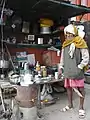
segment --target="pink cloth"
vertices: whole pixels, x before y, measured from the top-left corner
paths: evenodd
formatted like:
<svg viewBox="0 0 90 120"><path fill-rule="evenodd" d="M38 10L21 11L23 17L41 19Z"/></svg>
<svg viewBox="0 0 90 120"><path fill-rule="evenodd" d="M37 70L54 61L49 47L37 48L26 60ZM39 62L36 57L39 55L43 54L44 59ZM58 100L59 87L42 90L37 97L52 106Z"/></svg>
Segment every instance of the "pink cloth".
<svg viewBox="0 0 90 120"><path fill-rule="evenodd" d="M72 87L84 87L84 79L78 80L65 79L64 86L65 88Z"/></svg>

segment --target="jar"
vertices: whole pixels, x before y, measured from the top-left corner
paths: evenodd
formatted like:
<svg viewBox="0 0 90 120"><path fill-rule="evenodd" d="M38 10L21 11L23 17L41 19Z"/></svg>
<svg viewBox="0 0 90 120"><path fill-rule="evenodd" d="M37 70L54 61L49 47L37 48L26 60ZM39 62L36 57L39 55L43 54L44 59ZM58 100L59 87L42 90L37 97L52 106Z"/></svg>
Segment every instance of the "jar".
<svg viewBox="0 0 90 120"><path fill-rule="evenodd" d="M47 71L45 66L43 66L43 70L42 73L43 77L47 77Z"/></svg>

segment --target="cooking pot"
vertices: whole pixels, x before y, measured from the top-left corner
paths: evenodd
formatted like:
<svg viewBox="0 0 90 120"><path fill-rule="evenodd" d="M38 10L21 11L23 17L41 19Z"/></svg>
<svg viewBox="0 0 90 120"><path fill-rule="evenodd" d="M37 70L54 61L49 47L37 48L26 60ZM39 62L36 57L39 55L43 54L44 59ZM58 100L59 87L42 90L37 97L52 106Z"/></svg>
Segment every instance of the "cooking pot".
<svg viewBox="0 0 90 120"><path fill-rule="evenodd" d="M5 60L0 60L0 68L8 68L9 66L9 61Z"/></svg>
<svg viewBox="0 0 90 120"><path fill-rule="evenodd" d="M51 32L50 27L41 27L41 34L50 34Z"/></svg>

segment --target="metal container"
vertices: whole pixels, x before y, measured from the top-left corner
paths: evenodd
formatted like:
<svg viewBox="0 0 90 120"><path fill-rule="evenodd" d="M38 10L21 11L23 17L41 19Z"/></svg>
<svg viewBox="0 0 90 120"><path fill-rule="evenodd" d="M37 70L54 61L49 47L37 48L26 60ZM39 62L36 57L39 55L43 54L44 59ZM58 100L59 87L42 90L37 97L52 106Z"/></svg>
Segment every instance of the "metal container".
<svg viewBox="0 0 90 120"><path fill-rule="evenodd" d="M20 107L20 111L23 113L23 117L22 120L37 120L37 108L35 107L30 108L26 108Z"/></svg>
<svg viewBox="0 0 90 120"><path fill-rule="evenodd" d="M41 27L41 34L50 34L51 32L50 27Z"/></svg>
<svg viewBox="0 0 90 120"><path fill-rule="evenodd" d="M8 68L9 66L9 61L5 60L0 60L0 68Z"/></svg>
<svg viewBox="0 0 90 120"><path fill-rule="evenodd" d="M19 106L22 107L27 108L31 108L35 106L36 106L37 102L38 91L37 86L38 85L31 85L29 86L17 86L17 94L16 99L19 103Z"/></svg>
<svg viewBox="0 0 90 120"><path fill-rule="evenodd" d="M86 75L85 76L85 83L90 84L90 76Z"/></svg>

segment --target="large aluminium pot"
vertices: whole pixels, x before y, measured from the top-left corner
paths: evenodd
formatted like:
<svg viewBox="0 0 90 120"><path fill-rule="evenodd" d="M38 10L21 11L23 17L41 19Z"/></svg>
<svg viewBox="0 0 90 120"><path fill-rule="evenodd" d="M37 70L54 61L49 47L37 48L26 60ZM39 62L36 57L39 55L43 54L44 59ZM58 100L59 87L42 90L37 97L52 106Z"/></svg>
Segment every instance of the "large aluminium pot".
<svg viewBox="0 0 90 120"><path fill-rule="evenodd" d="M41 34L50 34L51 32L50 27L41 27Z"/></svg>

